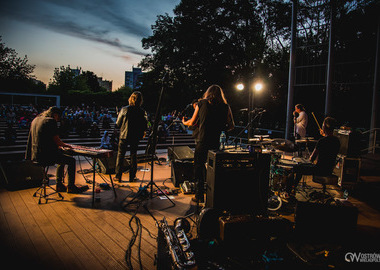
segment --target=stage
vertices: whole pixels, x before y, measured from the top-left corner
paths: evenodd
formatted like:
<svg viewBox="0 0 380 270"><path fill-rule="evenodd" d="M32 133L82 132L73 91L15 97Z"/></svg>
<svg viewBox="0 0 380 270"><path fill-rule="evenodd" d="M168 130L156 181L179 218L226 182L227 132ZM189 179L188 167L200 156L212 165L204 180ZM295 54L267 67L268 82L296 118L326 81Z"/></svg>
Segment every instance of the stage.
<svg viewBox="0 0 380 270"><path fill-rule="evenodd" d="M142 227L142 235L140 248L138 239L132 248L131 261L134 269L139 269L139 255L144 269L155 269L155 255L157 251L157 245L156 238L159 233L151 214L159 221L165 217L170 225L179 217L187 216L195 211L195 203L191 201L192 195L186 195L180 192L169 196L175 202L175 206L171 208L171 203L164 197L156 197L130 206L125 209L121 207L125 198L138 192L140 185L145 186L150 180L150 170L151 166L147 163L139 163L137 176L141 181L131 183L127 182L115 183L117 197L115 198L112 189L101 190L99 202L92 206L92 185L88 184L90 189L81 195L62 193L64 200L38 204L38 198L33 197L36 188L13 191L9 191L3 188L0 191L0 242L2 247L1 256L3 263L15 269L32 266L46 269L127 269L128 265L125 257L128 246L133 235L130 225L131 218L135 215L140 219ZM357 236L346 235L355 239L355 249L350 251L355 253L379 252L378 247L380 231L380 212L364 202L350 196L348 201L358 209ZM174 193L178 191L171 182L171 169L168 162L163 161L160 165L154 164L154 182L162 189L172 189ZM290 222L294 222L294 202L289 202L286 206L270 215L287 218ZM84 159L80 157L82 168L77 164L77 171L91 168ZM76 184L86 184L82 174L76 173ZM337 188L328 192L339 198L343 196L342 191ZM307 177L306 184L310 190L319 187ZM296 199L300 201L305 200L303 191L296 193ZM158 153L158 157L166 161L167 154L165 150ZM105 183L100 176L96 174L96 183ZM192 223L192 236L195 237L195 224ZM49 169L49 174L55 174L55 167ZM231 179L231 190L237 187ZM124 173L123 180L128 180L128 173ZM92 180L92 174L87 174L87 179ZM104 179L109 183L109 177L104 174ZM367 267L362 264L355 264L361 268ZM136 231L135 220L131 224ZM51 183L55 183L53 176Z"/></svg>

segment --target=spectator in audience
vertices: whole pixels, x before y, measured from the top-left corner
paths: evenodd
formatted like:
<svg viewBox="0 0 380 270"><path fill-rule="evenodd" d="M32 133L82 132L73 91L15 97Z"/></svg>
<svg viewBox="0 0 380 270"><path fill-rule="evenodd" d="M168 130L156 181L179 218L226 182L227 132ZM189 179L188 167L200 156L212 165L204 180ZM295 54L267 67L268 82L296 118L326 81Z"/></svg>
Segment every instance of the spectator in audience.
<svg viewBox="0 0 380 270"><path fill-rule="evenodd" d="M112 149L112 146L110 141L110 137L108 133L108 131L104 131L104 133L101 139L101 141L100 148L107 149Z"/></svg>

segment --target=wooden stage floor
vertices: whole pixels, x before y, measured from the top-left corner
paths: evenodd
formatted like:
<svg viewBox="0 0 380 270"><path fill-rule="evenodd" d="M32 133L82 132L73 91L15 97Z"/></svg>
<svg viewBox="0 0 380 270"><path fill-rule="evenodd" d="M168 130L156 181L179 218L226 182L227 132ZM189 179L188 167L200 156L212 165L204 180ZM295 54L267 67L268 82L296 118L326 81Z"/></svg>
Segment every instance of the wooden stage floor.
<svg viewBox="0 0 380 270"><path fill-rule="evenodd" d="M32 196L36 188L14 191L0 190L0 233L1 257L3 264L9 265L14 269L32 265L44 269L129 269L125 257L128 246L133 234L129 224L136 209L129 209L125 212L120 205L127 196L136 193L140 185L146 185L150 179L150 165L141 162L137 176L141 181L134 183L125 182L116 185L117 198L115 199L112 190L101 190L101 201L92 207L92 192L91 188L83 194L79 195L63 193L65 200L38 204L38 199ZM172 204L167 200L156 197L144 202L151 213L159 221L165 217L171 225L176 218L186 215L194 211L195 205L191 200L192 195L179 194L172 197L176 207L167 208ZM140 207L136 212L143 226L140 252L143 269L154 269L155 254L157 253L157 245L156 241L157 231L154 220L144 208ZM362 202L350 197L350 201L359 209L358 228L363 230L367 235L380 235L380 213ZM166 164L154 166L154 182L160 187L175 188L170 180L171 168ZM137 240L132 249L132 264L134 269L139 269L138 258ZM84 178L77 172L76 183L85 184ZM293 221L294 217L293 213L288 213L283 216ZM103 183L102 179L97 174L95 183ZM128 173L123 174L124 181L128 179ZM51 168L50 173L55 175L55 168ZM83 168L89 168L82 159ZM165 158L167 153L162 153L158 155ZM341 196L340 191L335 191L337 196ZM131 222L135 231L135 222ZM77 170L80 169L77 161ZM109 181L108 175L104 178ZM90 179L92 174L87 174Z"/></svg>

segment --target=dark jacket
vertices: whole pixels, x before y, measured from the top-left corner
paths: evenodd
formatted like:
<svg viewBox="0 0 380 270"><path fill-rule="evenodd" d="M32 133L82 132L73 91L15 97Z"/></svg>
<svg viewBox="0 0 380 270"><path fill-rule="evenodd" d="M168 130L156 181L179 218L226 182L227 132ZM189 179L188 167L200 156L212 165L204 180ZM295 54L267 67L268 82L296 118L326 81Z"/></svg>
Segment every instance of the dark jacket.
<svg viewBox="0 0 380 270"><path fill-rule="evenodd" d="M49 117L42 116L38 116L32 121L28 138L26 155L25 159L41 162L47 162L53 159L57 156L59 152L58 147L54 141L54 137L58 134L57 123L53 118Z"/></svg>
<svg viewBox="0 0 380 270"><path fill-rule="evenodd" d="M126 106L121 109L118 115L117 119L116 124L120 129L120 139L139 140L143 138L144 132L147 128L147 115L145 111L141 107L133 106Z"/></svg>

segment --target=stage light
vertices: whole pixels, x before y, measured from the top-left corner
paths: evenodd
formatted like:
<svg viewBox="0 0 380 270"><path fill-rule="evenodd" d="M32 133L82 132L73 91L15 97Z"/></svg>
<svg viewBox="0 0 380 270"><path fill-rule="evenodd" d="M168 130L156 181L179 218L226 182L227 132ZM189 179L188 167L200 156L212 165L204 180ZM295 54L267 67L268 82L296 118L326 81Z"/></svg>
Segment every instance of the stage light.
<svg viewBox="0 0 380 270"><path fill-rule="evenodd" d="M263 84L258 82L259 83L255 83L254 88L256 91L261 91L263 88Z"/></svg>
<svg viewBox="0 0 380 270"><path fill-rule="evenodd" d="M236 85L236 89L240 91L242 91L244 88L244 84L240 83Z"/></svg>

